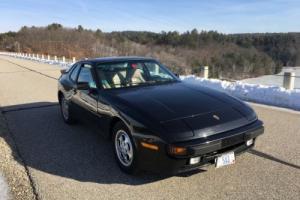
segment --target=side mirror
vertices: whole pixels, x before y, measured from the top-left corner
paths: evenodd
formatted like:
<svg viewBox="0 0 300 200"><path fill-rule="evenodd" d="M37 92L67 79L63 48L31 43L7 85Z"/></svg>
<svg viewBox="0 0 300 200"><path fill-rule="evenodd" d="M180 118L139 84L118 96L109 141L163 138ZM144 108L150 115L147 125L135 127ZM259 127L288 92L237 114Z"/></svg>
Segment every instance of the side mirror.
<svg viewBox="0 0 300 200"><path fill-rule="evenodd" d="M89 83L87 82L78 82L77 85L77 89L80 90L89 90L90 88Z"/></svg>
<svg viewBox="0 0 300 200"><path fill-rule="evenodd" d="M62 75L67 73L67 69L61 69L60 72Z"/></svg>

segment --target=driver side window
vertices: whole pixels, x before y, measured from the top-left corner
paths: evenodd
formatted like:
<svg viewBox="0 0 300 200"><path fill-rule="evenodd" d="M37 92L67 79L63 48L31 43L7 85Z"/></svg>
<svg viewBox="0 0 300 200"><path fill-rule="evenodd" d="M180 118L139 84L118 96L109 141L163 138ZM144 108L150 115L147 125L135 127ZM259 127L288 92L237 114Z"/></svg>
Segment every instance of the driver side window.
<svg viewBox="0 0 300 200"><path fill-rule="evenodd" d="M77 81L78 83L82 82L86 82L89 83L90 88L96 88L96 85L94 80L93 79L91 69L91 65L89 64L83 64L79 73Z"/></svg>

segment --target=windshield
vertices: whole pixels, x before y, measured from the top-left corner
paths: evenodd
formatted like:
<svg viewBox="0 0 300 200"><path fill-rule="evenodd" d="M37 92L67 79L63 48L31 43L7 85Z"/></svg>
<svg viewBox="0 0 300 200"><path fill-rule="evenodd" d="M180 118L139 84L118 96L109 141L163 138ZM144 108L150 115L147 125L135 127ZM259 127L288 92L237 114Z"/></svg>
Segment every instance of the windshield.
<svg viewBox="0 0 300 200"><path fill-rule="evenodd" d="M173 75L164 68L160 66L157 62L153 61L125 61L127 62L107 63L100 63L96 65L96 70L98 75L100 79L100 83L104 89L127 87L142 85L155 84L165 83L169 82L173 82L177 80Z"/></svg>

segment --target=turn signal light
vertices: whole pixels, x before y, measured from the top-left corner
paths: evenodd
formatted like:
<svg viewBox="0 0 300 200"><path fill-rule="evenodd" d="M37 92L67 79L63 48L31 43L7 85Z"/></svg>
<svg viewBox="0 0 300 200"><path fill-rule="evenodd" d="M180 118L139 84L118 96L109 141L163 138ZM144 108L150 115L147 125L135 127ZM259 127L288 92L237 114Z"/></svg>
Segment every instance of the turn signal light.
<svg viewBox="0 0 300 200"><path fill-rule="evenodd" d="M155 151L159 150L159 147L156 145L143 142L141 142L141 145L146 148L153 150L157 150Z"/></svg>
<svg viewBox="0 0 300 200"><path fill-rule="evenodd" d="M181 147L171 146L169 148L169 153L173 155L186 155L187 153L187 149L185 147Z"/></svg>

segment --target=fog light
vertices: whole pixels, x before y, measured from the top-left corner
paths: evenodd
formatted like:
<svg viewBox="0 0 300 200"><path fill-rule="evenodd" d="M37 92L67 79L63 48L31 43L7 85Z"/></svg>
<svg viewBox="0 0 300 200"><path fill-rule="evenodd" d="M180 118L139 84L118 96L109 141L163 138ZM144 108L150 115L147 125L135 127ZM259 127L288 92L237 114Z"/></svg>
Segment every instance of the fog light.
<svg viewBox="0 0 300 200"><path fill-rule="evenodd" d="M200 158L202 157L193 157L195 158L190 158L189 164L191 165L196 164L200 162Z"/></svg>
<svg viewBox="0 0 300 200"><path fill-rule="evenodd" d="M254 141L255 140L251 139L246 141L246 145L249 146L253 144Z"/></svg>

